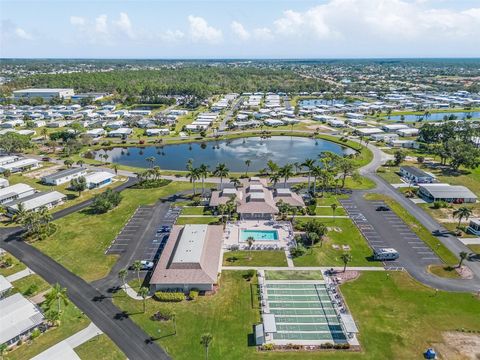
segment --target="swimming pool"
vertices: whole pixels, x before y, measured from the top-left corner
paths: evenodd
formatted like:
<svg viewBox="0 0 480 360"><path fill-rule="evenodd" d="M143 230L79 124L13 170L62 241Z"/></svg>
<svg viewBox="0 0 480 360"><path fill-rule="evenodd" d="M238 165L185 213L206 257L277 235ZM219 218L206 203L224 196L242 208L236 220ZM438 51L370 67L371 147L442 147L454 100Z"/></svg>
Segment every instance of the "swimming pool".
<svg viewBox="0 0 480 360"><path fill-rule="evenodd" d="M256 241L275 241L279 240L278 231L276 230L248 230L244 229L246 230L241 230L240 237L240 241L242 242L246 242L249 237L254 237L252 238Z"/></svg>

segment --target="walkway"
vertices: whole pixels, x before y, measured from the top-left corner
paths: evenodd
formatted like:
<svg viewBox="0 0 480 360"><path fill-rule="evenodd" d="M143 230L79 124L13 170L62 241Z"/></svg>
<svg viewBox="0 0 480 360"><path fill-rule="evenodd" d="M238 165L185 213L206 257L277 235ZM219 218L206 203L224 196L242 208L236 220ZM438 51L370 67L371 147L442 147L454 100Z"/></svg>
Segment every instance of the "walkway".
<svg viewBox="0 0 480 360"><path fill-rule="evenodd" d="M31 269L27 267L26 269L22 270L11 275L6 277L6 281L7 280L11 283L15 281L19 280L25 277L30 275L35 274Z"/></svg>
<svg viewBox="0 0 480 360"><path fill-rule="evenodd" d="M269 266L265 267L259 266L222 266L222 271L229 270L241 270L241 271L253 269L254 270L264 270L277 271L277 270L284 271L294 270L303 271L321 271L323 272L332 268L337 271L343 271L343 266L341 267L297 267L293 268L283 267L275 267ZM352 271L385 271L384 267L347 267L347 270Z"/></svg>
<svg viewBox="0 0 480 360"><path fill-rule="evenodd" d="M99 335L103 332L92 322L84 329L64 340L49 348L38 355L32 358L32 360L61 360L80 359L73 349L79 346L93 338Z"/></svg>
<svg viewBox="0 0 480 360"><path fill-rule="evenodd" d="M125 284L125 285L123 288L124 292L131 298L135 300L143 300L143 297L139 296L137 291L130 286L129 284ZM149 295L145 298L148 299L152 297L152 295Z"/></svg>

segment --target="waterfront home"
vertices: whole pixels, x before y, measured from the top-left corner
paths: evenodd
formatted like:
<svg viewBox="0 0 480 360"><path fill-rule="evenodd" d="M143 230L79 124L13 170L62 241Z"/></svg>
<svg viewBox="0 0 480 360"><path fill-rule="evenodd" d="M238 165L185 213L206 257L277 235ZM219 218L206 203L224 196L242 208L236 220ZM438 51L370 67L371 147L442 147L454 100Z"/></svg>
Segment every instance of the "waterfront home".
<svg viewBox="0 0 480 360"><path fill-rule="evenodd" d="M174 225L171 231L167 241L150 280L150 286L153 291L164 290L174 290L186 292L192 289L196 289L200 291L212 291L217 281L217 277L221 270L221 259L223 239L223 226L219 225L196 225L191 224L183 226Z"/></svg>
<svg viewBox="0 0 480 360"><path fill-rule="evenodd" d="M89 189L100 188L107 185L111 184L115 176L116 175L109 172L103 171L97 171L99 172L94 172L88 173L85 177L88 190Z"/></svg>

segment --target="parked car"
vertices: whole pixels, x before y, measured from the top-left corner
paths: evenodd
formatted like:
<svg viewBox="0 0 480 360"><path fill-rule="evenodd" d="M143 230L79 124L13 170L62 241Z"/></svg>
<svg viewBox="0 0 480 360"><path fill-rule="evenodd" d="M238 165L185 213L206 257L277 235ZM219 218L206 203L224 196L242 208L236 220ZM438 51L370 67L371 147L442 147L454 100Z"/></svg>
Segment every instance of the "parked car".
<svg viewBox="0 0 480 360"><path fill-rule="evenodd" d="M141 260L140 263L141 263L141 267L140 270L152 270L154 266L154 262L152 261L145 260ZM133 270L133 265L132 265L128 268L131 270Z"/></svg>
<svg viewBox="0 0 480 360"><path fill-rule="evenodd" d="M379 205L376 209L376 211L390 211L390 208L386 206L382 205L380 207Z"/></svg>
<svg viewBox="0 0 480 360"><path fill-rule="evenodd" d="M391 248L380 248L374 250L374 254L373 255L375 260L385 261L388 260L395 260L399 258L399 254L395 249Z"/></svg>
<svg viewBox="0 0 480 360"><path fill-rule="evenodd" d="M157 231L157 232L162 233L166 233L171 231L171 227L166 225L164 225L160 227Z"/></svg>

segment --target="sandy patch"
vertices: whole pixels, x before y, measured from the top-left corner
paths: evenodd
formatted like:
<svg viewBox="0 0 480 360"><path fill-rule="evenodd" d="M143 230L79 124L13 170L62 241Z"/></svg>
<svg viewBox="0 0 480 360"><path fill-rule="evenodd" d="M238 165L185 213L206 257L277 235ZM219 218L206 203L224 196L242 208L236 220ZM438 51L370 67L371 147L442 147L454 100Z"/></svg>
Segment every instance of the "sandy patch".
<svg viewBox="0 0 480 360"><path fill-rule="evenodd" d="M439 359L450 360L476 360L480 359L480 334L472 334L460 332L452 332L443 332L443 342L434 344L434 348L438 355Z"/></svg>
<svg viewBox="0 0 480 360"><path fill-rule="evenodd" d="M35 179L39 179L45 176L52 174L56 172L60 169L64 167L65 166L59 165L56 165L44 168L40 168L37 170L26 173L23 174L23 176Z"/></svg>

